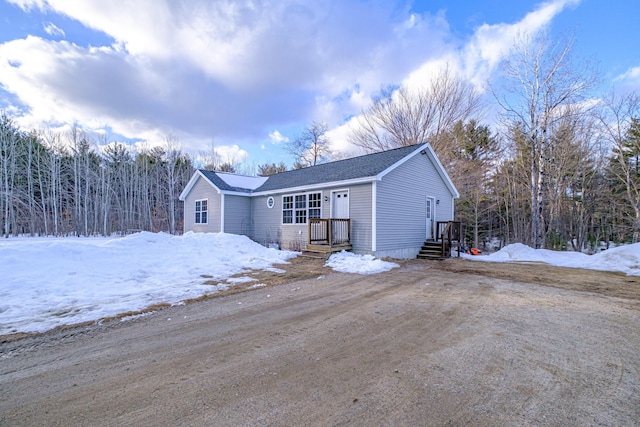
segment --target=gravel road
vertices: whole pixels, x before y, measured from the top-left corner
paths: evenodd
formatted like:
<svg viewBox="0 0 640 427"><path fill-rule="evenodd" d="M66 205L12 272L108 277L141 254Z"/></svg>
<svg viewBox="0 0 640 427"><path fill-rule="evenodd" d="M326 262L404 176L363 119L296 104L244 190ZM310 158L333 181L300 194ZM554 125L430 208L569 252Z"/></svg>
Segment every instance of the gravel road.
<svg viewBox="0 0 640 427"><path fill-rule="evenodd" d="M446 271L435 262L413 262L386 273L368 276L321 271L315 277L168 308L136 319L72 328L0 343L0 426L127 426L196 426L487 425L532 426L637 425L640 415L640 301L465 272ZM557 270L570 277L573 270Z"/></svg>

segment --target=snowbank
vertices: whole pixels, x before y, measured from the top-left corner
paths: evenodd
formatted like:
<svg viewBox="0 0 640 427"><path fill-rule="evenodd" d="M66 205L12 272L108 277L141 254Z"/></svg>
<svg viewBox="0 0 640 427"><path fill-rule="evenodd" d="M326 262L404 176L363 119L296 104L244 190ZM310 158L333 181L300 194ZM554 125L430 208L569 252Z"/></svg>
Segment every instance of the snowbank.
<svg viewBox="0 0 640 427"><path fill-rule="evenodd" d="M247 269L265 269L294 257L296 253L265 248L245 237L230 234L188 233L182 236L172 236L168 234L143 232L120 238L13 238L0 240L0 334L19 332L41 332L62 325L95 320L131 311L140 310L158 303L173 303L219 291L217 286L204 284L205 280L222 281Z"/></svg>

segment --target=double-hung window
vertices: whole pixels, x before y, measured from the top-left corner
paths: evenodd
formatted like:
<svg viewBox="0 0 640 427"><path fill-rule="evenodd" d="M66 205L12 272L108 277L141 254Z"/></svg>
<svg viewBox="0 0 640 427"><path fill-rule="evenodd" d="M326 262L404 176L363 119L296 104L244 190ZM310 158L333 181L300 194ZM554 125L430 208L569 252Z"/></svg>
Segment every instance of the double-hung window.
<svg viewBox="0 0 640 427"><path fill-rule="evenodd" d="M208 213L207 199L201 200L195 200L195 224L207 224L208 217Z"/></svg>
<svg viewBox="0 0 640 427"><path fill-rule="evenodd" d="M295 224L305 224L307 221L307 209L306 194L300 195L294 195L295 201Z"/></svg>
<svg viewBox="0 0 640 427"><path fill-rule="evenodd" d="M308 218L321 218L321 213L322 193L311 193L307 195L308 199Z"/></svg>
<svg viewBox="0 0 640 427"><path fill-rule="evenodd" d="M283 215L282 220L283 224L292 224L293 222L293 196L283 196Z"/></svg>
<svg viewBox="0 0 640 427"><path fill-rule="evenodd" d="M321 218L321 209L322 193L310 193L308 194L300 194L283 196L282 224L306 224L308 218Z"/></svg>

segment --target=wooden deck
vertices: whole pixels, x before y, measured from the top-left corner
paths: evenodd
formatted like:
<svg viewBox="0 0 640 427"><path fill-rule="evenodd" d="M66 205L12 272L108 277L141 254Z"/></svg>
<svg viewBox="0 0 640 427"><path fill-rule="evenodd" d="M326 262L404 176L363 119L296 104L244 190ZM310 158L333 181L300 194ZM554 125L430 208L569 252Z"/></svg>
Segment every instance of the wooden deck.
<svg viewBox="0 0 640 427"><path fill-rule="evenodd" d="M330 218L332 219L310 218L308 224L308 233L309 239L305 250L303 250L303 256L308 256L318 258L326 258L333 253L339 252L345 250L349 251L353 248L350 241L351 233L351 226L350 219Z"/></svg>
<svg viewBox="0 0 640 427"><path fill-rule="evenodd" d="M316 252L328 253L332 253L339 252L343 250L347 250L347 251L352 249L352 245L350 244L326 245L322 244L316 245L312 244L308 244L306 250Z"/></svg>

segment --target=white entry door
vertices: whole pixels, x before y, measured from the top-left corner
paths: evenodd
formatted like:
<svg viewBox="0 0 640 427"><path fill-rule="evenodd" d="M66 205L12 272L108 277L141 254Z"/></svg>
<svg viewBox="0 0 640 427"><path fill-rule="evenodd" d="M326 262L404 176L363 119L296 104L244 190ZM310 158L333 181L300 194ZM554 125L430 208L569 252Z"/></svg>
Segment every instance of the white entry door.
<svg viewBox="0 0 640 427"><path fill-rule="evenodd" d="M331 218L349 219L349 190L341 190L332 192Z"/></svg>
<svg viewBox="0 0 640 427"><path fill-rule="evenodd" d="M426 201L426 240L432 240L434 235L435 215L435 198L427 196Z"/></svg>

